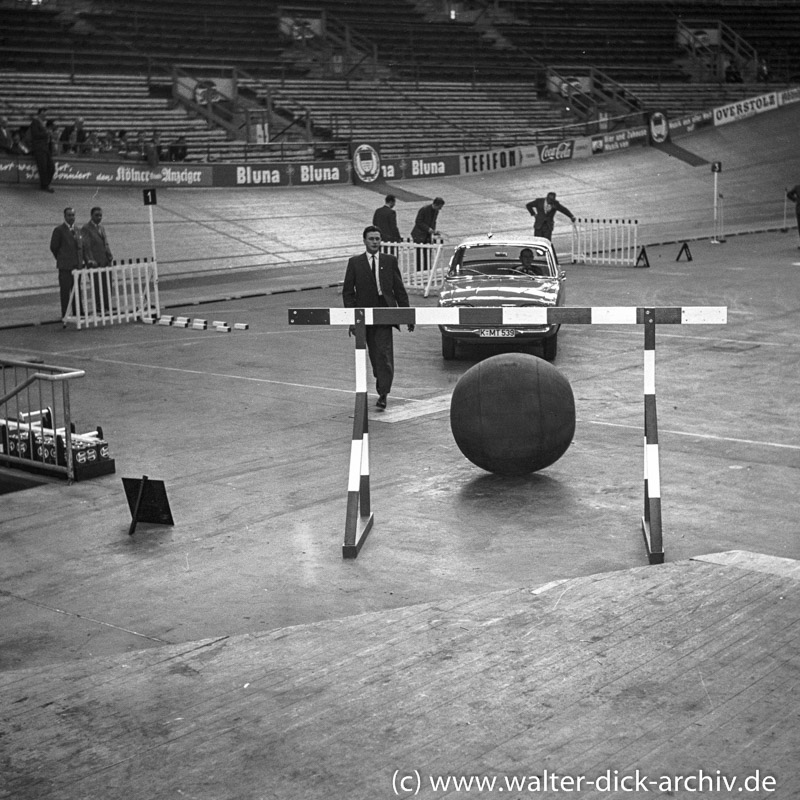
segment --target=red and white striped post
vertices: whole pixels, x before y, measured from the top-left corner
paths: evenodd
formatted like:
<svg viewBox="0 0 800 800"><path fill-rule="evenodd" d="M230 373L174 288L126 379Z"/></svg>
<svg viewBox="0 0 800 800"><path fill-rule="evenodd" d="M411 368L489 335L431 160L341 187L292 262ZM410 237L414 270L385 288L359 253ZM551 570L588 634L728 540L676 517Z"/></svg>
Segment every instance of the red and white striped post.
<svg viewBox="0 0 800 800"><path fill-rule="evenodd" d="M655 308L644 308L644 361L643 365L644 387L644 511L642 519L642 527L649 563L659 564L664 562L661 513L660 471L658 445L656 396L655 391Z"/></svg>
<svg viewBox="0 0 800 800"><path fill-rule="evenodd" d="M369 460L367 360L365 310L356 308L354 321L355 337L355 366L356 388L354 420L349 471L347 506L343 552L343 558L356 558L373 525L374 516L371 510L369 474Z"/></svg>

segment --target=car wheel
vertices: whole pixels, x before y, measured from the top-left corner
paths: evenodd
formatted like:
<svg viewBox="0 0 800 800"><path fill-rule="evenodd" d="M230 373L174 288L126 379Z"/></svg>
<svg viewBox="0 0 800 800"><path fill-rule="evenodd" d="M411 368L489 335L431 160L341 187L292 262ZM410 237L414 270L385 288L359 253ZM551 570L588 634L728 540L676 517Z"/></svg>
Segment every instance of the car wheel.
<svg viewBox="0 0 800 800"><path fill-rule="evenodd" d="M455 359L456 351L456 343L454 339L447 337L443 334L442 337L442 357L446 360L451 360Z"/></svg>
<svg viewBox="0 0 800 800"><path fill-rule="evenodd" d="M551 362L555 360L557 353L557 338L558 334L557 333L543 341L543 356L545 360Z"/></svg>

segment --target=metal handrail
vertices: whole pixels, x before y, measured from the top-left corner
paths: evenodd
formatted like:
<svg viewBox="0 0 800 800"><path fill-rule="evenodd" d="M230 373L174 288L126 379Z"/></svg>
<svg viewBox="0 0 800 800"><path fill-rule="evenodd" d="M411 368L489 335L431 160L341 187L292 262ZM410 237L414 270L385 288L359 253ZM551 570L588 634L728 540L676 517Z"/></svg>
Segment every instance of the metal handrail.
<svg viewBox="0 0 800 800"><path fill-rule="evenodd" d="M0 358L0 373L5 393L0 399L0 409L4 409L0 417L0 423L5 428L7 437L11 430L27 430L30 435L36 429L43 435L50 430L54 435L63 427L65 465L47 462L43 455L40 459L15 457L10 452L0 454L0 462L23 466L35 464L37 468L59 473L65 473L71 483L75 478L75 468L73 459L72 430L69 391L69 380L85 377L85 371L42 364ZM41 421L38 425L23 422L23 418L26 414L30 419L32 408L20 413L20 401L17 399L17 419L10 419L8 405L11 400L18 398L31 386L38 382L50 383L52 400L50 425L46 427ZM9 367L13 370L16 380L16 369L32 370L24 379L9 390L6 386L5 373ZM58 425L55 386L60 383L62 388L61 398L63 425ZM39 408L36 413L41 413L43 404L41 389L39 395ZM30 406L30 397L26 405Z"/></svg>

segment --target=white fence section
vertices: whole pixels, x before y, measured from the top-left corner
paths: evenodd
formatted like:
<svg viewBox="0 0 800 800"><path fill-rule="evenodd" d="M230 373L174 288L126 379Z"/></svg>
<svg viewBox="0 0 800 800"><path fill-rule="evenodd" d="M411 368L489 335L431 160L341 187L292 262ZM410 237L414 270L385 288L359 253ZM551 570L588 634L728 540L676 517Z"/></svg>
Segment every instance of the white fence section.
<svg viewBox="0 0 800 800"><path fill-rule="evenodd" d="M440 288L443 284L447 266L445 257L442 252L444 245L440 238L430 244L417 243L410 240L399 242L382 242L380 251L396 256L398 260L398 265L405 285L408 290L421 291L426 298L432 288Z"/></svg>
<svg viewBox="0 0 800 800"><path fill-rule="evenodd" d="M154 259L144 259L115 262L109 267L72 270L73 285L67 312L62 321L75 323L78 329L85 327L135 321L150 317L160 317L157 264Z"/></svg>
<svg viewBox="0 0 800 800"><path fill-rule="evenodd" d="M573 226L571 245L571 263L626 265L635 267L637 258L638 234L638 220L622 219L586 219L578 218Z"/></svg>

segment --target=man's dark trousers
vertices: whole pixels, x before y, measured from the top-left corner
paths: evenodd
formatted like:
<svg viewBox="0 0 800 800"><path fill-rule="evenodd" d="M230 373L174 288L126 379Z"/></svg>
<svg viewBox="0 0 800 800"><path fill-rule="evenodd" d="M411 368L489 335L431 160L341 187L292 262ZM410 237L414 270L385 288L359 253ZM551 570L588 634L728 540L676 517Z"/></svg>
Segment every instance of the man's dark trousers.
<svg viewBox="0 0 800 800"><path fill-rule="evenodd" d="M376 382L376 390L379 395L386 395L390 393L393 380L394 369L393 350L393 335L392 326L386 325L372 325L366 327L366 343ZM376 307L388 307L385 300L382 296Z"/></svg>

